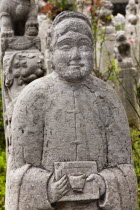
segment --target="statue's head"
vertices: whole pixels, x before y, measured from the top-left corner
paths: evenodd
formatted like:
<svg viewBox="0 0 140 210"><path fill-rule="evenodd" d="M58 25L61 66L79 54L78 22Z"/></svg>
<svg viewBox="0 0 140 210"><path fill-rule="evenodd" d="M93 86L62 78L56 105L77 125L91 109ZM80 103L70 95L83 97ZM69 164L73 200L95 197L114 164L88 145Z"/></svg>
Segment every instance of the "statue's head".
<svg viewBox="0 0 140 210"><path fill-rule="evenodd" d="M84 78L91 73L91 71L93 67L93 42L91 26L89 21L87 17L80 13L76 12L61 12L55 19L52 25L50 32L50 47L52 54L52 61L54 68L54 69L59 75L62 78L69 81L75 81L80 80Z"/></svg>
<svg viewBox="0 0 140 210"><path fill-rule="evenodd" d="M116 41L118 42L127 41L127 39L125 31L118 31L116 35Z"/></svg>
<svg viewBox="0 0 140 210"><path fill-rule="evenodd" d="M104 8L105 8L109 10L113 10L113 6L112 2L107 0L103 0L102 3Z"/></svg>
<svg viewBox="0 0 140 210"><path fill-rule="evenodd" d="M99 11L99 16L101 20L105 23L111 23L112 21L113 6L112 2L107 0L103 0L102 3L103 5Z"/></svg>

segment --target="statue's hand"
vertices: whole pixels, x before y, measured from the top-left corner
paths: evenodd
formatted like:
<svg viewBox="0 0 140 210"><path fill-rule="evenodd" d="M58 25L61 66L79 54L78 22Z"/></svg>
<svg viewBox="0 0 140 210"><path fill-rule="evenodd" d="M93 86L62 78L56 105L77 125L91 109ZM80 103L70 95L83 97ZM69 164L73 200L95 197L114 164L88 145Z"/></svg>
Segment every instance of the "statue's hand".
<svg viewBox="0 0 140 210"><path fill-rule="evenodd" d="M48 195L50 203L52 204L56 202L60 199L69 191L70 187L70 185L68 179L66 175L64 175L59 181L53 182L49 184L49 190Z"/></svg>
<svg viewBox="0 0 140 210"><path fill-rule="evenodd" d="M106 188L105 182L103 178L101 178L103 177L97 174L92 174L88 177L87 177L86 181L88 182L89 181L93 181L97 182L98 186L99 186L100 196L104 195Z"/></svg>

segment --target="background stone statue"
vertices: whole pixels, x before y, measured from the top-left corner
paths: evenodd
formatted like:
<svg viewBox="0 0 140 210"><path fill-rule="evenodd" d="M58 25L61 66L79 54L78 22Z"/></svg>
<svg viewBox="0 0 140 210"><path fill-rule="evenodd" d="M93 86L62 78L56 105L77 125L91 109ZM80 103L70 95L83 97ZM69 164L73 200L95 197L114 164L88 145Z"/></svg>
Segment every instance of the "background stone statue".
<svg viewBox="0 0 140 210"><path fill-rule="evenodd" d="M1 29L2 38L3 37L11 37L15 35L22 35L26 34L28 36L36 36L38 33L38 24L36 20L37 14L37 8L36 8L34 0L2 0L1 2L0 9Z"/></svg>
<svg viewBox="0 0 140 210"><path fill-rule="evenodd" d="M98 13L99 14L99 18L101 23L99 29L99 35L100 33L103 37L104 38L100 39L100 34L99 36L96 49L97 53L97 62L100 69L100 72L106 76L107 78L109 73L105 73L106 69L108 69L109 63L110 60L113 59L113 47L115 43L115 32L116 34L115 28L113 24L113 5L111 1L105 0L106 1L102 1L103 5L100 9ZM105 41L102 41L103 40Z"/></svg>
<svg viewBox="0 0 140 210"><path fill-rule="evenodd" d="M99 17L102 22L103 25L107 27L107 26L111 26L112 25L112 21L113 15L112 16L113 10L113 5L111 1L105 0L101 3L103 3L103 5L99 11Z"/></svg>
<svg viewBox="0 0 140 210"><path fill-rule="evenodd" d="M129 1L126 7L126 18L129 23L133 25L136 25L138 20L138 17L137 12L138 12L137 9L138 11L137 7L138 7L135 1L136 0L129 0Z"/></svg>
<svg viewBox="0 0 140 210"><path fill-rule="evenodd" d="M118 67L120 68L117 75L118 79L119 80L115 82L117 83L118 81L118 86L116 83L116 90L122 102L126 112L128 118L129 124L130 125L137 128L140 128L140 121L138 116L140 112L138 104L136 94L137 96L137 86L139 78L138 70L135 67L132 59L131 52L131 47L130 43L127 39L126 34L124 31L119 31L117 34L116 43L114 49L116 62Z"/></svg>
<svg viewBox="0 0 140 210"><path fill-rule="evenodd" d="M18 96L27 84L36 79L43 76L46 72L44 68L44 61L43 56L40 51L40 40L37 36L38 32L37 13L37 9L34 0L9 0L3 1L0 2L0 10L1 32L1 40L2 62L2 78L3 100L4 114L5 132L5 136L7 148L7 156L10 151L11 141L11 123L14 106L18 97Z"/></svg>
<svg viewBox="0 0 140 210"><path fill-rule="evenodd" d="M14 110L12 122L12 133L11 152L8 158L6 205L6 210L47 210L51 209L64 210L92 210L90 209L119 210L126 209L137 210L137 189L136 178L132 163L131 150L131 143L126 115L123 108L114 91L109 85L90 74L93 67L93 43L91 26L88 20L84 15L74 12L63 12L57 16L52 25L50 33L50 47L52 55L52 65L54 72L30 83L22 92L19 96Z"/></svg>
<svg viewBox="0 0 140 210"><path fill-rule="evenodd" d="M118 65L118 67L128 68L129 67L133 67L133 61L131 57L131 47L130 43L127 39L125 31L118 31L118 33L116 35L116 42L114 48L115 57L117 61Z"/></svg>

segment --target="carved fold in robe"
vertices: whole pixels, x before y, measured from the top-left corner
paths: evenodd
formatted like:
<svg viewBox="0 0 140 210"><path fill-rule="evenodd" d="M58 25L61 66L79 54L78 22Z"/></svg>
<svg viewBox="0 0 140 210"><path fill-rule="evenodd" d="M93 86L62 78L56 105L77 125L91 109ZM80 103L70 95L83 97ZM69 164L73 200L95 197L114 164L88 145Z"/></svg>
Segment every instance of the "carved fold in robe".
<svg viewBox="0 0 140 210"><path fill-rule="evenodd" d="M136 178L133 167L131 156L131 143L128 124L125 112L113 89L107 84L97 78L90 76L83 81L75 84L62 80L55 72L31 83L23 90L18 99L14 112L12 122L12 143L8 160L7 183L7 187L6 210L48 210L53 209L60 210L76 210L80 209L84 210L97 210L101 209L106 210L137 210L137 189ZM50 178L54 173L54 162L67 162L69 161L96 161L99 175L105 180L106 188L105 195L98 200L87 201L83 202L58 202L51 207L48 197L48 185Z"/></svg>

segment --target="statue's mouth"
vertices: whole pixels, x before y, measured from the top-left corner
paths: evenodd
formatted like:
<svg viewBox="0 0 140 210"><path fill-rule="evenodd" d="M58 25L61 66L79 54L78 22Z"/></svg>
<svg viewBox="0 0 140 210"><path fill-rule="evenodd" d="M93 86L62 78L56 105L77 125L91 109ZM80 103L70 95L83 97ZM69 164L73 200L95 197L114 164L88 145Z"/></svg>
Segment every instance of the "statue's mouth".
<svg viewBox="0 0 140 210"><path fill-rule="evenodd" d="M80 68L84 66L84 64L78 63L70 63L69 66L76 68Z"/></svg>
<svg viewBox="0 0 140 210"><path fill-rule="evenodd" d="M82 66L78 65L75 65L74 64L70 65L71 67L76 68L80 68Z"/></svg>

